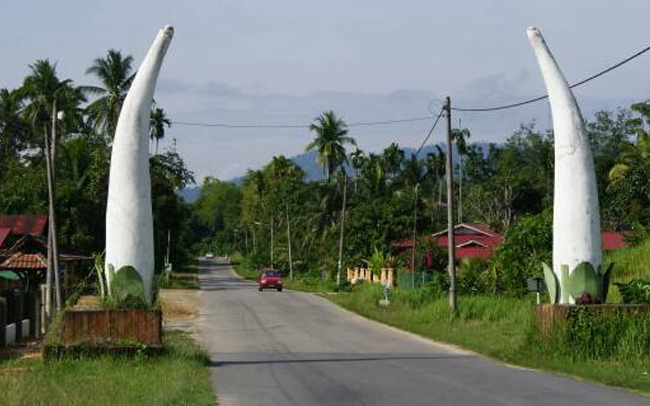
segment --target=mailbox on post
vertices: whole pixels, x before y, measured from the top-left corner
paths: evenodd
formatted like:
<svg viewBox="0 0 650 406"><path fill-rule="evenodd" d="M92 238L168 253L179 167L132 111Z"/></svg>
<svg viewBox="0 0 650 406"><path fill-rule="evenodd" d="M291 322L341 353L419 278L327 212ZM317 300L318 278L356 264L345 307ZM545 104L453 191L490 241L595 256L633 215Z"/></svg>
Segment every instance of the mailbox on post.
<svg viewBox="0 0 650 406"><path fill-rule="evenodd" d="M533 277L527 279L527 290L532 292L536 292L537 300L537 304L541 304L541 292L547 291L547 288L544 279L540 277Z"/></svg>

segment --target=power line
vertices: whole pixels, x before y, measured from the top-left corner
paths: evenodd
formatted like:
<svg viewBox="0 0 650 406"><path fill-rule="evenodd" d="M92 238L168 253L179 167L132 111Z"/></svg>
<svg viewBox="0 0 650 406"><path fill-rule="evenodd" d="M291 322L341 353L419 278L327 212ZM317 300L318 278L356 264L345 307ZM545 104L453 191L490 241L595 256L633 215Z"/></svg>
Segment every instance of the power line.
<svg viewBox="0 0 650 406"><path fill-rule="evenodd" d="M189 122L181 121L173 121L172 124L177 125L204 127L229 128L236 129L283 129L294 128L309 129L309 125L271 124L237 124L215 123ZM375 126L384 125L389 125L402 123L424 121L432 119L434 116L423 116L421 117L416 117L400 119L375 121L359 122L355 122L347 124L348 127Z"/></svg>
<svg viewBox="0 0 650 406"><path fill-rule="evenodd" d="M518 107L525 105L534 103L548 98L548 95L544 95L520 102L498 106L482 108L472 108L452 107L451 111L468 112L486 112L502 110ZM570 86L570 88L575 88L589 82L614 70L624 65L642 55L650 50L650 46L649 46L629 57L609 67Z"/></svg>
<svg viewBox="0 0 650 406"><path fill-rule="evenodd" d="M173 125L237 129L309 129L309 125L275 124L240 124L173 121ZM498 106L479 108L452 107L451 111L468 112L487 112L503 110L519 107L547 99L549 95L544 95L519 102ZM628 63L649 51L650 51L650 45L629 57L609 67L574 84L570 85L570 88L575 88L580 86L600 77ZM402 123L424 121L432 119L433 115L429 116L415 117L399 119L349 123L347 127L375 126L397 124Z"/></svg>
<svg viewBox="0 0 650 406"><path fill-rule="evenodd" d="M427 135L416 152L414 157L417 157L424 146L433 132L440 119L441 118L444 111L444 109L440 109L440 111L433 124Z"/></svg>

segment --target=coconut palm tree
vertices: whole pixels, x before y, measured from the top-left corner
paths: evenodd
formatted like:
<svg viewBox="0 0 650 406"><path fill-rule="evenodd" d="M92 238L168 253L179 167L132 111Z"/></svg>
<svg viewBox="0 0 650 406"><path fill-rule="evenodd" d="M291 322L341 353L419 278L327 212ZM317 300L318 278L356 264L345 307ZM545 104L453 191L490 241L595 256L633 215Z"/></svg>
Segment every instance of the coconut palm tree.
<svg viewBox="0 0 650 406"><path fill-rule="evenodd" d="M162 108L153 108L151 112L150 125L149 135L151 140L155 140L155 155L159 154L158 153L158 145L160 139L164 138L165 134L165 125L169 128L171 127L171 121L167 118L166 114Z"/></svg>
<svg viewBox="0 0 650 406"><path fill-rule="evenodd" d="M418 210L421 186L425 179L426 173L423 163L419 160L415 154L411 154L411 159L405 162L401 176L405 185L413 191L413 220L412 237L413 245L411 253L411 277L412 289L415 285L415 255L417 236L417 230Z"/></svg>
<svg viewBox="0 0 650 406"><path fill-rule="evenodd" d="M462 160L464 155L466 155L468 151L468 145L467 141L471 135L470 130L461 128L457 128L452 130L452 138L456 143L457 149L459 156L459 183L458 218L458 223L462 222L462 183L463 177L462 173L463 165Z"/></svg>
<svg viewBox="0 0 650 406"><path fill-rule="evenodd" d="M121 108L135 75L132 71L133 56L125 56L118 50L110 49L105 58L96 58L85 74L93 74L100 82L102 86L85 86L81 89L90 94L98 96L87 108L91 123L96 131L103 133L112 139L114 135Z"/></svg>
<svg viewBox="0 0 650 406"><path fill-rule="evenodd" d="M345 148L345 144L350 144L356 147L356 142L353 138L348 136L347 124L341 119L336 116L334 112L330 110L325 112L315 119L315 122L310 125L309 129L317 134L315 139L306 146L306 152L314 149L318 151L318 156L317 161L323 168L327 182L333 173L342 165L348 162Z"/></svg>
<svg viewBox="0 0 650 406"><path fill-rule="evenodd" d="M429 153L427 156L426 163L425 163L430 174L433 175L434 181L434 186L437 185L438 193L437 203L440 207L442 203L442 184L441 180L443 175L444 175L445 169L446 158L445 154L440 146L436 145L436 153ZM435 186L434 188L434 194L435 192Z"/></svg>
<svg viewBox="0 0 650 406"><path fill-rule="evenodd" d="M47 60L38 60L30 66L31 73L26 77L20 91L24 106L22 113L26 121L31 125L34 134L42 134L44 141L42 150L46 162L48 189L49 212L48 255L48 268L47 285L51 288L47 291L52 292L52 276L54 276L56 307L61 309L62 301L59 281L58 262L58 249L56 233L56 198L55 194L56 174L56 151L57 141L56 137L57 117L60 112L70 116L70 123L80 119L80 105L85 99L80 89L74 87L71 80L59 80L56 73L56 65L51 63ZM51 313L51 297L49 293L46 302L46 312L49 320ZM53 134L50 140L49 131Z"/></svg>
<svg viewBox="0 0 650 406"><path fill-rule="evenodd" d="M396 175L400 170L402 164L404 160L404 151L400 149L397 143L393 142L390 146L383 151L383 155L385 170L387 177L391 178Z"/></svg>

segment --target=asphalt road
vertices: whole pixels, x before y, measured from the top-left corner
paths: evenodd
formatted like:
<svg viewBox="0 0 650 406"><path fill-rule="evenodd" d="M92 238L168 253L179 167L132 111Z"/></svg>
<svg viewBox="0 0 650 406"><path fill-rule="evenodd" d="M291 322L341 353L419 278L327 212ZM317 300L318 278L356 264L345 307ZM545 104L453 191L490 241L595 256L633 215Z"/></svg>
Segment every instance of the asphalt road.
<svg viewBox="0 0 650 406"><path fill-rule="evenodd" d="M432 342L368 320L339 308L323 298L312 294L297 292L258 291L255 284L237 277L230 266L220 261L202 262L199 331L202 341L210 353L213 384L221 406L291 405L302 406L336 405L388 405L392 406L427 405L489 406L496 405L609 406L650 405L650 398L601 385L578 381L570 378L508 366L452 347Z"/></svg>

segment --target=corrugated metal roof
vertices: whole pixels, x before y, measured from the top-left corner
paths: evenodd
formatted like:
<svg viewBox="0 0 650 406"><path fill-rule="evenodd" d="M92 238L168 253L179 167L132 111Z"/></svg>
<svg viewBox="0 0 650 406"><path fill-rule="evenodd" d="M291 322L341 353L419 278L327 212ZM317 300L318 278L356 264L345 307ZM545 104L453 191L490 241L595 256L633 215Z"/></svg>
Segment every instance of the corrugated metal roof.
<svg viewBox="0 0 650 406"><path fill-rule="evenodd" d="M23 214L19 215L0 215L0 228L9 228L13 233L18 234L44 235L48 218L46 215L36 214Z"/></svg>
<svg viewBox="0 0 650 406"><path fill-rule="evenodd" d="M13 255L6 260L0 265L0 269L30 269L39 270L47 268L47 261L45 256L41 253L27 254L19 252Z"/></svg>

